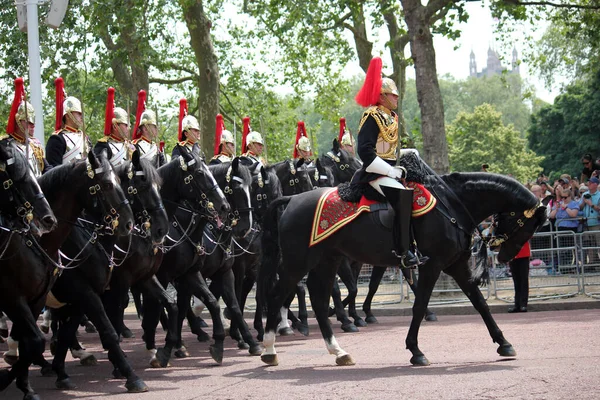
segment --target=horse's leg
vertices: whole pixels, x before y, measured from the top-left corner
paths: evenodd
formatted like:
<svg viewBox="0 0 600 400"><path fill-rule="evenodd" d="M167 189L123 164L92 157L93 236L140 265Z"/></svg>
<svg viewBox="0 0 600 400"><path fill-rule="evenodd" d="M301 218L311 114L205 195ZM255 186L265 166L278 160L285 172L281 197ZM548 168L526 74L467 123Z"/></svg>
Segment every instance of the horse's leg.
<svg viewBox="0 0 600 400"><path fill-rule="evenodd" d="M151 279L138 283L139 286L144 294L144 299L151 298L161 303L162 308L166 308L168 315L168 329L164 347L157 349L153 352L153 356L150 362L151 366L155 367L167 367L174 347L176 346L178 338L177 325L178 308L175 301L164 288L154 274ZM154 318L155 326L157 322Z"/></svg>
<svg viewBox="0 0 600 400"><path fill-rule="evenodd" d="M350 267L348 258L344 257L338 270L338 275L345 285L348 291L348 298L356 298L357 290L356 280L354 279L353 272ZM336 300L336 297L332 295L334 302L337 317L338 321L342 322L342 330L345 332L358 332L357 325L350 321L348 315L344 309L344 305L341 299L341 294ZM356 316L363 324L362 326L366 326L366 324L360 317ZM338 281L335 279L335 286L339 288Z"/></svg>
<svg viewBox="0 0 600 400"><path fill-rule="evenodd" d="M417 283L414 279L414 274L412 269L402 268L401 269L402 273L406 280L406 281L413 292L414 293L416 293L417 289ZM428 321L437 321L437 317L435 313L428 308L426 310L425 320Z"/></svg>
<svg viewBox="0 0 600 400"><path fill-rule="evenodd" d="M296 287L296 296L298 300L298 319L293 326L301 333L305 336L308 336L309 332L308 325L308 314L306 302L306 291L303 283L299 282Z"/></svg>
<svg viewBox="0 0 600 400"><path fill-rule="evenodd" d="M81 310L75 308L75 306L67 305L59 312L55 312L55 318L59 320L58 331L56 337L56 341L54 358L52 364L52 368L58 376L55 383L56 388L63 390L72 390L77 387L71 380L65 369L65 358L70 346L72 345L72 340L76 337L76 333L83 314Z"/></svg>
<svg viewBox="0 0 600 400"><path fill-rule="evenodd" d="M6 389L16 378L16 385L24 394L24 399L38 399L37 395L29 383L29 367L36 356L43 353L44 349L44 338L36 324L36 319L37 313L33 312L23 298L13 298L12 304L3 306L3 310L7 316L13 323L12 333L18 341L19 345L19 358L14 364L11 369L0 370L0 391Z"/></svg>
<svg viewBox="0 0 600 400"><path fill-rule="evenodd" d="M252 355L259 355L262 351L262 347L254 340L244 319L235 295L234 286L234 277L232 269L228 269L218 276L213 276L213 281L216 286L220 286L223 299L229 310L233 321L235 320L243 339L249 346L249 353Z"/></svg>
<svg viewBox="0 0 600 400"><path fill-rule="evenodd" d="M348 308L348 313L354 320L355 325L359 327L367 326L367 323L359 315L356 310L356 299L358 295L358 278L360 274L360 270L362 269L362 262L352 261L348 260L350 265L350 269L352 276L351 282L346 283L349 293L348 297L343 301L344 308L347 304Z"/></svg>
<svg viewBox="0 0 600 400"><path fill-rule="evenodd" d="M235 295L239 306L243 313L246 298L242 299L243 293L243 286L245 275L245 265L246 261L244 256L235 257L232 267L232 271L234 276L234 283ZM238 344L238 348L242 349L246 349L249 347L243 340L236 322L232 317L230 325L230 335ZM212 283L211 285L211 291L212 289Z"/></svg>
<svg viewBox="0 0 600 400"><path fill-rule="evenodd" d="M174 356L177 358L184 358L191 357L186 347L182 337L183 324L189 313L192 295L192 291L188 284L179 280L177 280L175 284L177 291L177 306L178 312L176 322L176 339Z"/></svg>
<svg viewBox="0 0 600 400"><path fill-rule="evenodd" d="M484 321L491 337L495 343L499 345L497 352L500 356L507 357L512 357L516 356L516 352L513 347L504 337L502 332L497 325L481 292L477 284L471 280L468 263L459 262L454 264L449 268L444 271L453 277L461 289L467 296Z"/></svg>
<svg viewBox="0 0 600 400"><path fill-rule="evenodd" d="M373 267L369 283L369 290L363 304L363 310L366 315L365 321L370 324L371 323L378 323L377 319L376 319L371 310L371 306L373 298L377 291L385 272L388 267L377 266L373 266Z"/></svg>
<svg viewBox="0 0 600 400"><path fill-rule="evenodd" d="M213 338L215 343L211 345L209 349L211 356L217 363L221 364L223 359L225 332L221 318L221 314L220 307L215 297L210 290L203 277L199 271L195 273L189 273L184 276L185 283L190 286L193 295L201 299L209 311L213 322ZM189 299L187 304L189 308Z"/></svg>
<svg viewBox="0 0 600 400"><path fill-rule="evenodd" d="M79 298L86 314L90 319L98 331L103 345L108 351L108 357L115 368L112 375L118 375L119 373L126 378L126 382L125 386L129 392L147 392L148 388L141 378L137 376L130 365L127 361L124 354L119 345L119 339L105 312L101 301L99 297L88 285L86 288L82 282L79 288L81 291Z"/></svg>
<svg viewBox="0 0 600 400"><path fill-rule="evenodd" d="M293 330L291 327L289 319L291 319L293 324L294 321L298 322L296 316L290 311L290 307L292 302L296 295L296 292L290 294L284 303L280 310L281 318L278 328L278 333L282 336L287 336L293 334ZM296 290L297 290L297 285L295 286Z"/></svg>
<svg viewBox="0 0 600 400"><path fill-rule="evenodd" d="M406 345L413 355L410 361L413 365L422 365L420 366L430 365L427 359L418 347L418 333L420 325L424 318L426 309L432 293L435 284L440 274L440 270L429 262L427 266L419 269L419 287L415 295L415 301L413 305L413 315L408 333L406 339Z"/></svg>
<svg viewBox="0 0 600 400"><path fill-rule="evenodd" d="M358 332L359 330L349 318L347 314L344 309L341 298L341 294L339 286L337 279L334 279L332 290L332 297L334 304L334 310L337 320L342 323L341 329L345 332ZM333 292L337 291L338 295L336 297Z"/></svg>
<svg viewBox="0 0 600 400"><path fill-rule="evenodd" d="M340 347L336 340L328 317L329 303L331 296L331 292L336 275L338 265L341 260L341 256L335 256L331 255L323 258L319 264L309 272L307 281L312 307L314 312L327 347L329 353L335 355L337 365L354 365L355 363L350 354L349 354Z"/></svg>

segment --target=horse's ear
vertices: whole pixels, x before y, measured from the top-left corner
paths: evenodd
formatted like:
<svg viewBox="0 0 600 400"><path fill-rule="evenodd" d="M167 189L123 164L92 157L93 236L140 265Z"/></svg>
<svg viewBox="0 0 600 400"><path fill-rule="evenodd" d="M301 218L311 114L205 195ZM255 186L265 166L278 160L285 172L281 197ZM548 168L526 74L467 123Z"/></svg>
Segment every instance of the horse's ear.
<svg viewBox="0 0 600 400"><path fill-rule="evenodd" d="M304 158L300 158L296 163L295 168L296 166L296 169L300 168L304 163Z"/></svg>
<svg viewBox="0 0 600 400"><path fill-rule="evenodd" d="M235 157L232 161L231 167L232 165L232 170L235 172L237 172L239 165L239 157Z"/></svg>
<svg viewBox="0 0 600 400"><path fill-rule="evenodd" d="M183 160L189 161L191 157L190 153L187 147L179 144L176 145L179 150L179 154L185 159Z"/></svg>
<svg viewBox="0 0 600 400"><path fill-rule="evenodd" d="M201 150L200 147L198 143L195 143L192 147L192 153L198 155L200 155Z"/></svg>
<svg viewBox="0 0 600 400"><path fill-rule="evenodd" d="M88 152L88 160L94 169L99 167L100 163L100 161L96 156L93 151L89 151L91 152ZM107 150L105 149L101 152L100 156L104 158L104 159L108 159Z"/></svg>
<svg viewBox="0 0 600 400"><path fill-rule="evenodd" d="M321 173L324 170L319 158L317 158L316 161L316 166L317 170Z"/></svg>
<svg viewBox="0 0 600 400"><path fill-rule="evenodd" d="M6 146L2 145L1 147L0 145L0 159L3 161L5 161L11 158L10 154L9 154L8 150L9 146L7 141L6 143L8 144Z"/></svg>
<svg viewBox="0 0 600 400"><path fill-rule="evenodd" d="M265 182L266 182L268 178L268 175L266 170L262 165L260 168L260 173L262 177L264 183Z"/></svg>
<svg viewBox="0 0 600 400"><path fill-rule="evenodd" d="M332 147L334 154L337 154L339 152L340 148L340 146L337 138L334 138L332 143Z"/></svg>
<svg viewBox="0 0 600 400"><path fill-rule="evenodd" d="M135 150L132 154L132 162L134 166L137 170L141 169L140 162L140 153L139 149L137 145L135 145Z"/></svg>

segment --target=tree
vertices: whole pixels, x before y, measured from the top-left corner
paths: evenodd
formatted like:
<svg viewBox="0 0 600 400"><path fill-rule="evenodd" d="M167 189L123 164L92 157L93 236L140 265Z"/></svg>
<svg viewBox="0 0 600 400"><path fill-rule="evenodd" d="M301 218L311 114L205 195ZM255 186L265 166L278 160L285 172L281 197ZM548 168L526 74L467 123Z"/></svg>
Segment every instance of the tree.
<svg viewBox="0 0 600 400"><path fill-rule="evenodd" d="M453 171L480 171L481 165L485 163L489 165L489 171L509 175L522 182L526 182L543 170L539 165L543 160L542 156L537 156L534 152L526 148L526 140L521 138L518 131L511 125L505 126L502 121L501 114L488 104L484 104L475 108L473 113L460 112L453 123L448 126L448 135L450 146L450 160Z"/></svg>
<svg viewBox="0 0 600 400"><path fill-rule="evenodd" d="M556 98L553 105L547 105L533 115L528 138L530 147L538 154L546 156L542 164L546 174L555 177L562 173L568 173L574 176L579 176L582 168L580 162L582 154L590 153L594 157L600 156L600 111L600 72L596 72L592 80L586 82L582 81L574 83L566 87L564 93Z"/></svg>

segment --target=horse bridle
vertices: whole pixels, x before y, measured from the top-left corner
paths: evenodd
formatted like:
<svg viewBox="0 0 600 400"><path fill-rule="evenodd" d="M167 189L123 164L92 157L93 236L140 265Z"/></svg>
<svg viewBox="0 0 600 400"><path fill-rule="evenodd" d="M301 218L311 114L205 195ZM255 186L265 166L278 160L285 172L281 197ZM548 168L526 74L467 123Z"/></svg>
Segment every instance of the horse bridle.
<svg viewBox="0 0 600 400"><path fill-rule="evenodd" d="M212 175L211 176L214 185L206 191L201 188L194 178L193 172L184 177L184 184L188 185L192 185L193 189L198 193L201 193L199 203L201 207L207 211L207 213L198 213L202 216L210 220L214 220L217 216L217 212L214 207L214 205L208 198L207 193L217 192L217 195L223 195L220 188ZM181 155L180 158L180 168L187 173L188 168L196 164L196 160L194 158L187 163ZM192 206L191 208L196 211Z"/></svg>
<svg viewBox="0 0 600 400"><path fill-rule="evenodd" d="M334 161L334 164L336 168L343 172L345 172L351 168L351 166L348 162L344 163L343 164L340 158L341 153L334 154L331 150L324 155ZM339 177L338 180L340 180Z"/></svg>
<svg viewBox="0 0 600 400"><path fill-rule="evenodd" d="M525 225L526 221L534 216L537 209L543 205L539 201L538 204L532 208L524 211L517 217L517 213L513 211L501 213L494 215L492 226L494 228L489 230L495 232L498 226L499 216L507 215L512 219L516 219L516 223L513 229L508 233L497 235L491 234L485 236L481 235L483 242L490 247L497 247L508 240L513 234Z"/></svg>
<svg viewBox="0 0 600 400"><path fill-rule="evenodd" d="M230 205L232 211L228 215L228 219L231 221L228 227L229 229L237 224L239 217L241 213L251 213L254 209L250 204L246 207L233 207L234 201L233 194L234 192L232 180L239 183L243 185L245 183L241 177L232 175L233 167L230 165L226 173L225 182L226 180L226 185L223 191L225 195L225 198Z"/></svg>
<svg viewBox="0 0 600 400"><path fill-rule="evenodd" d="M140 189L133 185L133 180L134 176L143 176L145 175L144 171L133 171L133 165L130 163L127 175L128 181L130 185L127 187L126 194L132 207L137 200L141 205L141 211L136 212L134 215L134 219L136 223L134 230L138 236L145 238L150 236L151 220L153 213L164 210L164 206L160 197L158 203L155 207L148 207L140 194L148 191L152 189L152 184L149 184L146 188Z"/></svg>
<svg viewBox="0 0 600 400"><path fill-rule="evenodd" d="M15 163L15 158L11 157L4 162L0 162L0 172L2 175L6 174L6 179L2 179L2 189L8 193L8 201L15 204L16 216L21 219L24 228L17 230L12 229L0 225L3 230L25 233L30 229L29 224L33 219L33 213L34 207L25 197L20 190L16 187L15 182L21 182L24 178L27 172L23 175L23 179L13 180L8 173L7 166ZM33 200L42 200L46 197L41 191L35 195Z"/></svg>
<svg viewBox="0 0 600 400"><path fill-rule="evenodd" d="M302 189L298 186L300 182L300 180L297 175L298 171L294 165L293 160L289 160L288 163L290 171L290 173L292 176L290 180L289 178L288 185L293 191L292 195L302 193ZM309 178L309 182L310 182L312 186L312 183Z"/></svg>

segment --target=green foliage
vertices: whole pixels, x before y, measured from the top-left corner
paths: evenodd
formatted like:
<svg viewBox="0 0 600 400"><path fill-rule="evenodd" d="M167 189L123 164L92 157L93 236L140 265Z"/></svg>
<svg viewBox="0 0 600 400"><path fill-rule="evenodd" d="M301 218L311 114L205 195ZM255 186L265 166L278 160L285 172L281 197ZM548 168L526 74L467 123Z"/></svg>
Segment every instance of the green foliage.
<svg viewBox="0 0 600 400"><path fill-rule="evenodd" d="M579 176L582 168L580 161L583 154L588 153L597 158L600 154L600 91L600 72L597 72L592 80L577 82L568 86L562 94L556 98L554 104L545 106L533 115L528 138L531 149L537 153L546 156L542 164L545 173L553 179L562 173L568 173L574 176Z"/></svg>
<svg viewBox="0 0 600 400"><path fill-rule="evenodd" d="M519 132L511 125L504 125L501 114L488 104L484 104L475 108L473 113L460 112L455 120L447 128L450 151L450 163L452 171L480 171L482 164L487 163L491 172L510 175L521 182L525 182L535 177L543 169L539 166L543 159L532 151L526 148L526 141L520 137Z"/></svg>

